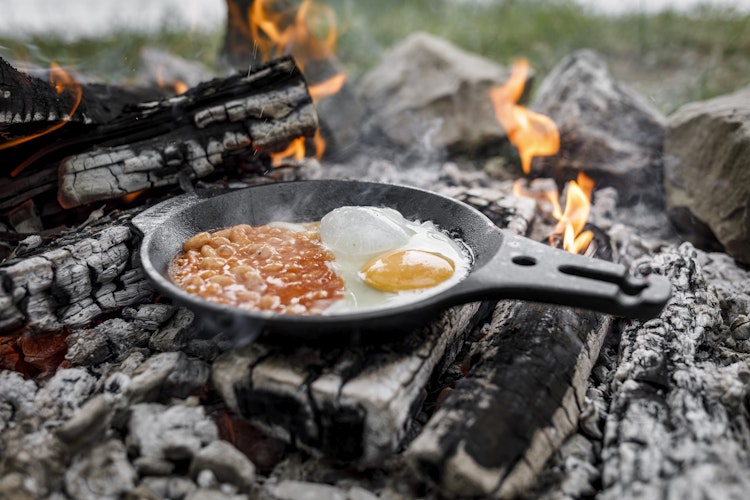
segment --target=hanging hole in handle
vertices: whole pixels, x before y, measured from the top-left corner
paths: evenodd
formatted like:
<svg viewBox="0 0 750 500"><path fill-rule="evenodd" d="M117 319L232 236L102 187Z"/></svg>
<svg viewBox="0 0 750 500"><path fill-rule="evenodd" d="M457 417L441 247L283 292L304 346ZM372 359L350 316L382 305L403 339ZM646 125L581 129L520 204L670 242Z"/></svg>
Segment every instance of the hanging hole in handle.
<svg viewBox="0 0 750 500"><path fill-rule="evenodd" d="M533 257L524 255L520 255L512 257L512 262L517 265L528 267L533 266L537 264L537 260Z"/></svg>
<svg viewBox="0 0 750 500"><path fill-rule="evenodd" d="M569 265L560 265L559 271L566 274L614 284L618 286L623 293L632 296L636 296L649 286L647 282L628 275L622 275L614 274L599 270L585 268Z"/></svg>

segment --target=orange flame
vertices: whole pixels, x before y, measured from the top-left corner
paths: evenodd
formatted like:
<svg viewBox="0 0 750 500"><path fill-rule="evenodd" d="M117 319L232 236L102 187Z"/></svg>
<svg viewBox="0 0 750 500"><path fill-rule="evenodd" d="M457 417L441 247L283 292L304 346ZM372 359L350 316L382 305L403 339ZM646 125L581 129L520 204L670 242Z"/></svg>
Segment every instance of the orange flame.
<svg viewBox="0 0 750 500"><path fill-rule="evenodd" d="M565 206L564 212L561 206L557 189L546 190L540 193L534 193L523 190L520 180L513 184L513 194L520 197L534 198L537 202L546 201L551 205L550 213L558 222L549 237L550 245L555 246L561 238L564 250L574 253L584 253L593 239L594 233L588 230L584 231L590 212L591 199L595 182L583 173L579 172L577 180L569 182L566 189Z"/></svg>
<svg viewBox="0 0 750 500"><path fill-rule="evenodd" d="M284 150L270 154L272 162L272 166L278 166L283 164L284 160L290 158L297 161L302 160L305 156L306 151L305 144L305 137L298 137L291 142Z"/></svg>
<svg viewBox="0 0 750 500"><path fill-rule="evenodd" d="M343 86L347 78L347 74L343 72L337 74L330 78L320 83L309 86L308 90L313 101L316 102L323 98L333 95L339 92Z"/></svg>
<svg viewBox="0 0 750 500"><path fill-rule="evenodd" d="M511 76L505 84L491 89L489 93L498 121L502 124L511 143L518 149L524 173L529 174L531 170L531 163L534 157L541 156L554 155L559 151L560 143L559 132L554 122L547 116L531 111L524 107L516 104L520 99L523 93L529 67L528 60L520 59L513 63Z"/></svg>
<svg viewBox="0 0 750 500"><path fill-rule="evenodd" d="M336 15L331 7L305 0L296 9L288 7L288 3L276 0L256 0L249 11L249 25L253 40L264 61L287 54L292 54L302 72L308 62L326 60L335 54L337 36Z"/></svg>
<svg viewBox="0 0 750 500"><path fill-rule="evenodd" d="M552 213L558 222L550 237L550 243L554 245L554 240L558 237L562 237L564 250L574 253L582 253L587 249L593 238L594 234L589 230L583 230L588 220L594 183L590 178L580 171L576 181L570 181L567 186L565 209L563 213L559 213L559 202L558 206L558 213Z"/></svg>
<svg viewBox="0 0 750 500"><path fill-rule="evenodd" d="M171 87L175 93L175 95L179 95L185 93L189 88L188 84L180 80L176 80L171 82L167 82L163 75L163 71L161 67L159 67L156 72L156 82L159 87L165 89Z"/></svg>
<svg viewBox="0 0 750 500"><path fill-rule="evenodd" d="M63 117L61 121L40 132L23 137L11 140L0 144L0 151L37 138L50 133L60 128L69 122L80 104L82 97L82 86L67 72L54 62L52 62L50 70L50 82L57 94L61 94L67 90L72 89L75 95L74 102L66 116ZM16 167L11 173L12 178L17 175L38 157L33 156Z"/></svg>
<svg viewBox="0 0 750 500"><path fill-rule="evenodd" d="M337 35L335 10L328 6L305 0L296 9L279 0L256 0L248 11L248 24L251 37L259 52L262 61L288 54L292 55L302 72L309 63L328 60L335 54ZM310 95L314 102L339 92L346 80L348 74L341 72L322 82L309 86ZM277 166L287 158L302 159L306 154L304 138L297 138L284 151L272 154L272 165ZM318 129L313 140L317 158L321 159L327 145Z"/></svg>

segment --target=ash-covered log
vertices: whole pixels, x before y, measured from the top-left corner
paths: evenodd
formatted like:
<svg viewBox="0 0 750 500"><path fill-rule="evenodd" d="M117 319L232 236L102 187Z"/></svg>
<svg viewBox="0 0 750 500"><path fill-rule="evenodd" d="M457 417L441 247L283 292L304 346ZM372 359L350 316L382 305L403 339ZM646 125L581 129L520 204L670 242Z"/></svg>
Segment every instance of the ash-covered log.
<svg viewBox="0 0 750 500"><path fill-rule="evenodd" d="M750 488L750 457L747 444L750 439L749 412L750 390L748 360L750 329L742 329L750 303L750 273L736 266L726 254L704 254L687 242L676 248L667 248L653 257L645 257L635 264L641 271L664 274L673 284L673 297L660 317L646 322L632 321L622 330L619 361L611 385L612 395L605 424L602 455L602 489L598 499L691 497L696 498L744 498Z"/></svg>
<svg viewBox="0 0 750 500"><path fill-rule="evenodd" d="M83 228L76 232L61 237L42 252L25 258L12 259L0 266L0 337L25 327L33 332L55 331L64 327L82 326L103 313L141 302L151 295L152 291L135 259L135 234L128 222L132 214L125 213L117 217L103 219L101 225Z"/></svg>
<svg viewBox="0 0 750 500"><path fill-rule="evenodd" d="M478 303L449 309L428 326L398 340L380 345L340 348L305 346L289 349L257 343L222 355L213 365L213 383L230 409L274 436L316 455L368 465L380 464L393 455L407 435L426 395L425 388L432 377L441 372L456 354L456 349L475 322L483 316Z"/></svg>
<svg viewBox="0 0 750 500"><path fill-rule="evenodd" d="M612 325L612 318L599 313L516 301L504 301L497 306L488 335L478 343L470 357L469 374L459 382L407 451L408 461L421 477L438 486L445 494L477 497L498 496L504 498L522 494L527 490L548 459L577 426L580 407L585 397L587 380L604 338Z"/></svg>

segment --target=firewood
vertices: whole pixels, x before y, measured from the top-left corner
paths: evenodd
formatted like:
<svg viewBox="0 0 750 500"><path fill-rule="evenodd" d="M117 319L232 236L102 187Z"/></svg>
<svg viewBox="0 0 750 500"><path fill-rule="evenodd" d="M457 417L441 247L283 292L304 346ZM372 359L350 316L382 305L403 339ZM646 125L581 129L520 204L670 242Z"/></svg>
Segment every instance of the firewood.
<svg viewBox="0 0 750 500"><path fill-rule="evenodd" d="M455 495L507 497L525 493L550 457L577 426L580 407L585 397L587 381L605 336L612 326L612 317L595 312L516 301L503 301L495 311L489 334L479 342L469 358L468 375L460 381L406 452L408 461L422 478L437 485L443 492Z"/></svg>
<svg viewBox="0 0 750 500"><path fill-rule="evenodd" d="M301 136L311 136L317 128L317 118L304 79L291 58L280 58L250 72L204 83L181 95L166 99L132 104L115 117L83 133L78 129L78 136L55 144L54 148L65 153L66 158L60 162L57 182L59 203L66 208L117 198L125 194L161 186L176 185L182 181L206 176L219 167L234 162L267 163L267 153L283 149L294 139ZM26 175L38 175L29 173L17 178L9 179L0 196L0 207L8 208L34 195L37 187L25 180ZM58 169L57 163L42 162L44 169Z"/></svg>
<svg viewBox="0 0 750 500"><path fill-rule="evenodd" d="M256 67L273 55L292 54L309 84L319 118L321 135L326 143L325 151L328 155L343 158L356 146L360 136L360 130L365 108L354 88L346 77L346 69L333 51L333 45L320 53L308 52L309 47L327 44L317 40L284 42L282 46L274 45L263 33L263 29L259 29L259 40L255 39L251 22L259 22L252 19L255 0L227 0L227 19L224 42L221 52L221 58L229 66L238 72L246 72L248 68ZM307 21L296 18L299 12L287 5L284 11L276 11L273 16L280 32L291 28L295 23ZM340 78L344 79L338 91L320 91L326 84ZM267 2L263 9L273 10L277 7ZM315 30L308 27L306 33L313 38ZM305 33L305 28L298 26L298 30ZM330 30L335 30L336 26L326 26ZM273 48L266 51L258 47ZM301 49L301 54L297 54L297 48Z"/></svg>
<svg viewBox="0 0 750 500"><path fill-rule="evenodd" d="M109 122L121 114L125 108L139 102L149 101L165 97L165 92L158 88L127 87L90 83L81 84L76 82L73 75L65 74L66 80L57 86L50 82L19 71L0 57L0 129L2 133L0 144L4 158L3 170L0 174L3 178L32 157L37 161L44 158L46 163L58 161L70 148L82 148L89 140L87 134L101 125ZM42 134L32 140L21 141L35 134Z"/></svg>
<svg viewBox="0 0 750 500"><path fill-rule="evenodd" d="M113 218L102 220L101 225L83 228L79 231L62 236L53 244L37 255L11 260L0 266L0 278L4 285L0 291L0 336L24 327L34 331L54 331L64 327L83 326L103 313L140 302L151 296L152 290L146 281L139 266L134 266L132 250L136 237L128 222L133 213L126 213Z"/></svg>
<svg viewBox="0 0 750 500"><path fill-rule="evenodd" d="M750 274L734 264L726 254L704 254L687 242L676 248L668 248L655 256L641 259L637 264L640 270L666 275L673 284L673 297L660 317L647 322L629 322L622 331L619 362L611 384L612 393L604 430L602 457L602 489L598 498L660 498L690 495L694 497L744 498L750 487L748 471L748 393L748 342L730 331L733 318L741 318L750 300L748 286Z"/></svg>
<svg viewBox="0 0 750 500"><path fill-rule="evenodd" d="M455 349L477 318L483 317L478 303L453 308L440 315L428 326L396 340L382 344L339 348L306 346L291 350L260 343L227 352L215 361L213 367L213 383L230 409L274 436L317 455L369 465L379 464L394 454L409 431L414 417L425 397L424 388L435 373L439 373L455 355Z"/></svg>

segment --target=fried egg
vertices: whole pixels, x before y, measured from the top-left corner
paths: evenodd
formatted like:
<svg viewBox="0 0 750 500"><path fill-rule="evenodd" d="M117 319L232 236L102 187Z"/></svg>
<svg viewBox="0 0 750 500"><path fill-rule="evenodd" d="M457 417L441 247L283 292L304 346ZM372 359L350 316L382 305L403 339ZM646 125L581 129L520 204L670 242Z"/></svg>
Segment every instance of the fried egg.
<svg viewBox="0 0 750 500"><path fill-rule="evenodd" d="M422 299L427 294L434 294L456 284L468 274L471 258L467 250L431 222L416 222L407 220L397 210L368 206L345 206L331 211L321 219L319 229L322 243L336 256L331 266L343 277L346 287L345 298L326 310L324 314L340 314L394 306Z"/></svg>

